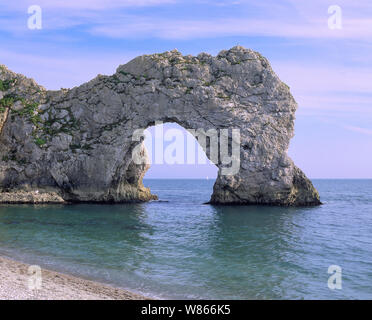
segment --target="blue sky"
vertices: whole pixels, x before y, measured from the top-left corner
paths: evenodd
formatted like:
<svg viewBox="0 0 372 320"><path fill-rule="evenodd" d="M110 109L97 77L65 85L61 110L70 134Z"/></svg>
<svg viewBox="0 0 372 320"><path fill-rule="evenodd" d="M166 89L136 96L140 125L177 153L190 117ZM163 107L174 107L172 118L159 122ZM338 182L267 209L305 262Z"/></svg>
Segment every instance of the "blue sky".
<svg viewBox="0 0 372 320"><path fill-rule="evenodd" d="M176 48L184 54L196 54L203 51L213 54L237 44L259 51L269 59L274 70L284 82L288 84L299 105L297 115L295 136L292 140L289 153L296 163L310 178L372 178L372 2L368 0L315 0L311 1L299 0L237 1L181 0L59 0L19 0L15 1L0 1L0 64L4 64L13 70L33 78L48 89L55 89L72 87L89 80L99 74L112 74L118 66L141 54L167 51ZM191 166L173 167L152 168L147 177L206 177L213 168ZM40 31L27 29L28 5L38 4L42 9L43 27ZM338 4L342 10L342 29L332 30L328 28L328 6Z"/></svg>

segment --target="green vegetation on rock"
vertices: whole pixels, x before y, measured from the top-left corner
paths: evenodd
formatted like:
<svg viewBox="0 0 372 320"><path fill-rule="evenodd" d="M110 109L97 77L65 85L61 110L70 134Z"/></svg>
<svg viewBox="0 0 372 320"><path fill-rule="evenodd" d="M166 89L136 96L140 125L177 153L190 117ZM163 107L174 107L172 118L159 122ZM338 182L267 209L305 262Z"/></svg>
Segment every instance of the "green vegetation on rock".
<svg viewBox="0 0 372 320"><path fill-rule="evenodd" d="M16 97L13 95L8 95L4 96L1 100L0 98L0 106L4 108L8 108L11 107L16 100Z"/></svg>
<svg viewBox="0 0 372 320"><path fill-rule="evenodd" d="M11 80L0 80L0 91L7 91L15 81L15 79Z"/></svg>
<svg viewBox="0 0 372 320"><path fill-rule="evenodd" d="M47 143L46 142L44 139L37 137L36 137L34 141L36 145L37 144L39 146L41 146Z"/></svg>

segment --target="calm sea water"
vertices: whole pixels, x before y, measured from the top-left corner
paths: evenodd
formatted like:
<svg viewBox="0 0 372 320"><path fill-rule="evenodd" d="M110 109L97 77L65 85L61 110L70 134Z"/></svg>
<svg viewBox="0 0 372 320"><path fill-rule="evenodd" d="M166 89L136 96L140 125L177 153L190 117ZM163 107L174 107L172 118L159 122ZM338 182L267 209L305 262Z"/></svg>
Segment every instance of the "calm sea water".
<svg viewBox="0 0 372 320"><path fill-rule="evenodd" d="M0 253L22 261L96 280L159 298L249 299L372 299L372 180L315 180L314 184L318 188L324 205L313 208L286 208L253 206L243 207L218 207L201 204L209 200L214 181L200 180L148 180L144 182L164 201L142 204L120 205L96 205L0 206ZM342 269L342 290L330 290L326 284L330 276L327 272L330 265L339 265Z"/></svg>

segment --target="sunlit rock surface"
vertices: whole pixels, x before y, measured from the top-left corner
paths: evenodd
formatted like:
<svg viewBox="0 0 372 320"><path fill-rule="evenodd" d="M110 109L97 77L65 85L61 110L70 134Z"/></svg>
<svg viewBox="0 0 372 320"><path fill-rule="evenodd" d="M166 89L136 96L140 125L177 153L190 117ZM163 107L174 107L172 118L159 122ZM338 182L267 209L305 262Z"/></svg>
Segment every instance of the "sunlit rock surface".
<svg viewBox="0 0 372 320"><path fill-rule="evenodd" d="M16 199L19 193L19 202L54 202L58 199L70 202L114 202L147 201L157 198L142 183L142 179L149 166L145 164L137 165L132 161L132 150L141 142L133 141L132 136L135 130L154 125L155 121L175 122L187 129L240 129L240 169L234 175L222 175L221 170L224 166L218 162L219 173L210 202L216 204L320 205L318 193L310 181L287 155L287 150L294 131L294 122L297 105L288 88L274 73L268 61L258 53L238 46L226 51L222 51L215 57L205 53L195 56L184 56L176 50L159 54L141 56L118 68L113 76L99 75L94 79L78 87L56 91L48 91L30 79L10 71L3 65L0 70L0 202L15 202L6 199ZM146 152L143 146L141 152L144 157Z"/></svg>

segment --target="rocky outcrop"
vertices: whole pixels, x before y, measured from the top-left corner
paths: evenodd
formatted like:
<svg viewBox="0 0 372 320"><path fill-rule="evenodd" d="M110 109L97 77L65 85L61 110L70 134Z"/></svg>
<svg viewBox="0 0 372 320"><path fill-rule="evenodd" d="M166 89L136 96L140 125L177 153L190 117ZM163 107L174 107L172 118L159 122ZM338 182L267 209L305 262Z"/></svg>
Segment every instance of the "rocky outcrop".
<svg viewBox="0 0 372 320"><path fill-rule="evenodd" d="M66 202L60 195L54 192L39 192L38 190L30 191L17 190L13 190L10 192L1 192L1 203L12 204L62 204Z"/></svg>
<svg viewBox="0 0 372 320"><path fill-rule="evenodd" d="M10 71L2 66L0 71L0 203L11 193L32 192L57 194L64 201L114 202L145 201L157 198L142 183L142 179L149 166L145 164L138 165L133 162L132 152L140 142L134 141L132 137L134 130L153 125L156 121L175 122L187 129L217 129L236 128L240 130L240 170L232 175L221 175L223 163L216 163L220 170L211 199L213 204L231 204L316 205L320 203L318 194L312 184L287 155L287 151L294 129L294 116L297 106L288 88L274 73L267 60L258 53L241 47L235 47L214 57L203 52L196 57L183 55L177 51L141 56L118 68L113 76L100 76L76 88L47 91L32 80ZM145 156L143 145L140 153Z"/></svg>

